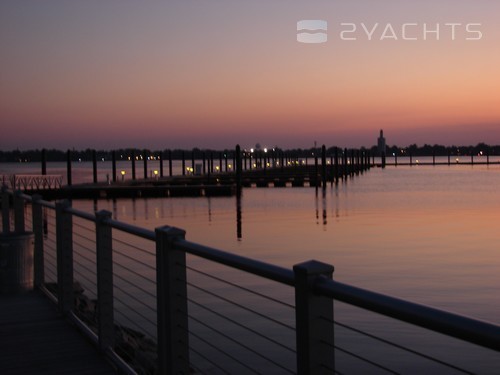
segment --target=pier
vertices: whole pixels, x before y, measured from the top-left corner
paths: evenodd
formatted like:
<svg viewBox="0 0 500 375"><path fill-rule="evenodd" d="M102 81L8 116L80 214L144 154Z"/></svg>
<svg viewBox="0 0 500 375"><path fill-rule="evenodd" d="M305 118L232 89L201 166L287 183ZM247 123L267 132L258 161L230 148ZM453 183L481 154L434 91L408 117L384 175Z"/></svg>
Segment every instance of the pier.
<svg viewBox="0 0 500 375"><path fill-rule="evenodd" d="M114 220L108 211L89 213L73 209L68 201L53 203L34 196L3 190L2 232L34 232L34 293L43 293L56 304L59 314L68 318L115 365L132 373L173 373L238 372L318 374L326 374L381 370L399 374L409 368L406 363L394 364L392 350L403 351L419 369L452 370L456 372L475 373L475 363L458 364L410 346L414 336L409 337L409 347L366 333L363 329L340 321L333 314L333 302L337 301L408 324L421 329L455 338L500 357L500 327L495 325L335 281L333 277L334 266L316 261L307 261L290 268L284 268L188 241L184 230L167 226L149 230ZM377 343L357 352L346 347L345 337L337 332L346 329L351 332L348 341L367 335ZM249 305L240 300L234 302L227 291L233 287L239 295L248 294L257 301ZM223 279L216 270L223 265L239 275L235 280ZM206 277L224 285L222 289L210 290L203 281ZM21 337L28 324L20 320L21 327L12 330L11 337ZM281 290L276 296L263 288L255 288L263 282ZM249 324L248 315L260 322L257 326ZM9 195L14 199L13 210L8 209ZM209 315L220 319L219 324L209 320ZM346 369L345 356L352 364ZM249 274L255 281L245 282ZM282 300L287 295L293 296L290 300Z"/></svg>
<svg viewBox="0 0 500 375"><path fill-rule="evenodd" d="M47 160L42 151L42 175L19 175L3 176L4 185L13 190L20 190L34 194L42 194L47 199L108 199L116 198L230 196L245 188L256 187L260 188L269 187L279 188L292 187L324 187L363 173L371 168L370 155L367 150L352 150L333 148L329 154L324 144L310 160L289 155L284 152L255 151L251 152L243 150L237 145L234 150L217 155L201 153L201 161L193 151L189 157L183 152L181 162L182 168L174 174L172 155L168 152L166 161L162 152L158 157L151 156L144 150L139 157L133 151L130 157L131 179L125 179L126 173L124 169L120 171L121 179L118 175L116 154L112 152L111 178L108 173L106 181L98 181L98 170L96 152L92 151L92 183L73 184L71 153L67 153L66 184L62 184L63 176L47 175ZM149 171L147 161L152 158L159 161L159 169ZM139 179L136 172L136 163L139 159L143 165L143 176Z"/></svg>

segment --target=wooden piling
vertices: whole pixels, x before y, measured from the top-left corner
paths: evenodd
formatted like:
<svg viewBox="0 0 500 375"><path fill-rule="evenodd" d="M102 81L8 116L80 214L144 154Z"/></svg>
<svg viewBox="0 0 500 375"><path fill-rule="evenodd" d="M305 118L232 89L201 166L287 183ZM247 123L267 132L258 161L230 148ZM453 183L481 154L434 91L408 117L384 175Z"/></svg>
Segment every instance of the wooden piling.
<svg viewBox="0 0 500 375"><path fill-rule="evenodd" d="M163 151L160 151L159 155L160 167L160 178L163 178L164 177L163 164Z"/></svg>
<svg viewBox="0 0 500 375"><path fill-rule="evenodd" d="M97 159L96 150L92 150L92 155L93 173L93 180L94 184L97 183Z"/></svg>
<svg viewBox="0 0 500 375"><path fill-rule="evenodd" d="M235 156L234 154L235 160L235 166L234 166L236 170L236 180L237 190L238 194L241 194L242 184L242 170L241 153L241 149L239 144L237 144L235 150Z"/></svg>
<svg viewBox="0 0 500 375"><path fill-rule="evenodd" d="M148 168L147 164L148 152L145 148L143 151L143 166L144 172L143 170L144 179L147 179L148 177Z"/></svg>
<svg viewBox="0 0 500 375"><path fill-rule="evenodd" d="M67 185L70 186L72 185L72 171L71 156L71 152L68 148L66 157L67 161Z"/></svg>
<svg viewBox="0 0 500 375"><path fill-rule="evenodd" d="M339 162L338 147L335 147L334 154L334 174L336 183L338 183L339 179L339 173L340 171L339 166Z"/></svg>
<svg viewBox="0 0 500 375"><path fill-rule="evenodd" d="M131 154L132 168L132 180L135 180L136 178L136 174L135 161L135 150L132 150Z"/></svg>
<svg viewBox="0 0 500 375"><path fill-rule="evenodd" d="M117 178L116 163L116 151L113 150L112 153L112 181L115 182L116 182Z"/></svg>
<svg viewBox="0 0 500 375"><path fill-rule="evenodd" d="M41 171L42 175L46 175L47 173L47 162L46 153L46 149L42 149L41 152Z"/></svg>
<svg viewBox="0 0 500 375"><path fill-rule="evenodd" d="M322 145L321 152L322 171L322 185L324 189L326 187L327 175L326 156L326 146L324 145Z"/></svg>
<svg viewBox="0 0 500 375"><path fill-rule="evenodd" d="M185 162L185 153L186 152L182 151L182 174L184 177L186 173L185 167L186 169Z"/></svg>
<svg viewBox="0 0 500 375"><path fill-rule="evenodd" d="M169 175L171 178L173 174L172 161L172 154L171 150L168 150L168 154L169 168Z"/></svg>

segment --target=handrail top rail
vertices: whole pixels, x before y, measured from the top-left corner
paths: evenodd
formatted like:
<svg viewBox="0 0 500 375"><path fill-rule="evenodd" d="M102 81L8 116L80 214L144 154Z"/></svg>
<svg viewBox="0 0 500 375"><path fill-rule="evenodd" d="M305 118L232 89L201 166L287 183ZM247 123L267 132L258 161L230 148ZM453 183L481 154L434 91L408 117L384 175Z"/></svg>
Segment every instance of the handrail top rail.
<svg viewBox="0 0 500 375"><path fill-rule="evenodd" d="M409 301L346 284L320 276L316 280L313 286L314 292L352 305L402 321L438 332L492 349L500 352L500 325L472 318L425 305Z"/></svg>

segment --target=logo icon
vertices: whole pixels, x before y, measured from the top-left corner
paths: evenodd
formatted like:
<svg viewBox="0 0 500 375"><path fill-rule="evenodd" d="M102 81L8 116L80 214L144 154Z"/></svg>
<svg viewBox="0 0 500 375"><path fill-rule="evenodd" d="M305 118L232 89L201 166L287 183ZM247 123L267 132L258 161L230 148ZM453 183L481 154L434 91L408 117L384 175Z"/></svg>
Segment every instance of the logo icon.
<svg viewBox="0 0 500 375"><path fill-rule="evenodd" d="M297 41L303 43L323 43L327 42L327 33L326 35L327 27L327 21L321 20L301 20L297 22Z"/></svg>

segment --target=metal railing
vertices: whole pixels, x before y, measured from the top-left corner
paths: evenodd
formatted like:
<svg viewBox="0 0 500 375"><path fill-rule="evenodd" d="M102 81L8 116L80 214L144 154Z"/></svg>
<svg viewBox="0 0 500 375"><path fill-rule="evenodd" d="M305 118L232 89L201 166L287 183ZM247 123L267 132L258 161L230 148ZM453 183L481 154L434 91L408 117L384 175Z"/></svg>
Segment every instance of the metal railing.
<svg viewBox="0 0 500 375"><path fill-rule="evenodd" d="M183 230L166 226L151 231L112 219L110 212L102 211L92 214L72 208L68 201L53 203L43 201L41 197L11 192L4 189L2 193L2 226L4 232L31 230L35 233L35 285L53 296L61 312L77 322L102 350L115 360L123 371L130 373L235 373L296 373L301 374L342 373L339 358L350 358L373 370L389 373L401 373L400 369L394 369L377 355L379 346L383 345L460 373L474 372L420 350L411 348L334 318L334 301L375 313L492 350L493 356L500 360L500 327L495 325L333 281L333 266L315 261L310 261L296 265L291 270L187 241ZM375 341L359 353L342 342L346 332L356 337L348 340L355 341L361 337ZM85 289L86 297L74 298L81 289ZM8 205L13 196L13 211ZM232 281L228 274L236 274ZM266 288L255 287L264 283Z"/></svg>

